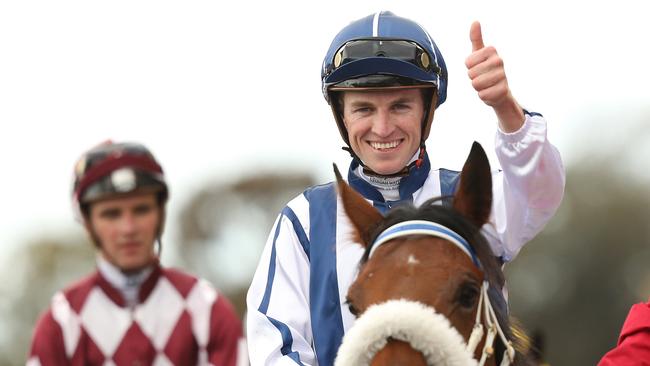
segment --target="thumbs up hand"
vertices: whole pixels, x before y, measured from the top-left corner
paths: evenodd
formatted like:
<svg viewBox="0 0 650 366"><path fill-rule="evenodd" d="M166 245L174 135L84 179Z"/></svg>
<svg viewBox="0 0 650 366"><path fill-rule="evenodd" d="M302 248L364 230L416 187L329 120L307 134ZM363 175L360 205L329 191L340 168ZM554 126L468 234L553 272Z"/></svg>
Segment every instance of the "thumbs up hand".
<svg viewBox="0 0 650 366"><path fill-rule="evenodd" d="M512 95L507 82L503 61L493 46L484 46L480 23L476 21L471 25L470 32L470 39L472 46L472 52L467 58L465 62L472 85L478 93L480 99L495 110L501 127L504 132L512 132L516 131L523 125L524 119L523 111Z"/></svg>
<svg viewBox="0 0 650 366"><path fill-rule="evenodd" d="M509 89L502 60L493 46L485 47L482 36L481 27L479 22L475 22L471 25L470 34L470 38L472 46L472 52L465 62L468 69L468 75L472 82L472 85L478 93L480 98L488 105L494 107L499 105L509 94Z"/></svg>

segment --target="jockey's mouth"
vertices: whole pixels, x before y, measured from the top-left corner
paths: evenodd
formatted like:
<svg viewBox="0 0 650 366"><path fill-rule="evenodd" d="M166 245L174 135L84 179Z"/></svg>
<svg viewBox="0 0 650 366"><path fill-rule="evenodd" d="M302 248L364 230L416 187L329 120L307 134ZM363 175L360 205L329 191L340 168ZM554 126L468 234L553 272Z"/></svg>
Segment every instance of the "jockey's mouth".
<svg viewBox="0 0 650 366"><path fill-rule="evenodd" d="M368 143L373 149L383 151L393 149L400 145L404 139L400 139L398 140L389 141L385 142L373 141L368 141Z"/></svg>

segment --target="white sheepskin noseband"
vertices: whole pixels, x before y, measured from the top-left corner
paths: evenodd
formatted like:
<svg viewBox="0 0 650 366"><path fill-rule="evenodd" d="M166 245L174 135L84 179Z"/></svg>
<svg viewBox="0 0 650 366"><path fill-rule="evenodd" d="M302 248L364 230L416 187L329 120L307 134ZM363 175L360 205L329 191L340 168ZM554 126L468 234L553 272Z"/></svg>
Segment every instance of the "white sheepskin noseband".
<svg viewBox="0 0 650 366"><path fill-rule="evenodd" d="M384 303L371 306L356 321L353 326L345 335L335 362L335 366L368 366L378 351L385 347L389 338L403 341L409 344L414 349L422 353L428 366L475 366L477 362L467 349L467 345L462 337L444 316L435 312L433 308L418 302L401 299L388 301Z"/></svg>

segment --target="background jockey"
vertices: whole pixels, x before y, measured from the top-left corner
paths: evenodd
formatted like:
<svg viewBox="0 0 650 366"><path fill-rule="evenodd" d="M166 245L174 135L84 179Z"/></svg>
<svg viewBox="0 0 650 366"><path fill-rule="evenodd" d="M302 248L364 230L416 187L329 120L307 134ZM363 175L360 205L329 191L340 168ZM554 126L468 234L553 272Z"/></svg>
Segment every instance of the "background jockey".
<svg viewBox="0 0 650 366"><path fill-rule="evenodd" d="M459 173L443 169L432 170L425 146L435 111L447 98L447 69L441 53L428 33L416 23L388 12L381 12L352 22L336 35L325 57L321 70L323 95L330 105L343 140L353 158L348 173L349 184L382 211L406 202L417 205L434 196L453 195ZM336 188L332 183L309 188L283 208L270 234L247 296L247 332L252 365L285 364L332 365L344 332L355 322L344 301L348 288L354 278L362 251L361 247L351 242L351 226L337 203ZM539 232L558 208L563 195L565 176L559 152L547 139L547 123L540 114L524 110L514 98L508 86L502 61L494 48L484 46L479 23L473 23L470 32L472 53L465 59L469 77L481 100L493 108L497 118L496 151L502 170L495 170L493 176L494 198L490 222L482 228L489 238L494 255L504 262L512 260L524 244Z"/></svg>
<svg viewBox="0 0 650 366"><path fill-rule="evenodd" d="M97 146L85 153L76 165L73 192L73 201L80 219L97 249L97 271L54 295L48 311L39 319L34 332L28 365L139 365L163 364L186 365L207 364L236 366L238 357L246 357L245 352L237 353L243 344L241 323L228 300L220 294L206 281L180 271L161 267L158 257L165 218L165 208L169 193L161 166L145 146L134 143L109 143ZM159 249L157 254L154 246L157 240Z"/></svg>

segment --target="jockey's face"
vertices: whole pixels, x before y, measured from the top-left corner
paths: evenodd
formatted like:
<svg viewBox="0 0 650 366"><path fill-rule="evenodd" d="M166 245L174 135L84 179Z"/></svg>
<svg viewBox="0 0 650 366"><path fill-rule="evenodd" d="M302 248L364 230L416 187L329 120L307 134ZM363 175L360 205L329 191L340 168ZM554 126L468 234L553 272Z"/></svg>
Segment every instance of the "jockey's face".
<svg viewBox="0 0 650 366"><path fill-rule="evenodd" d="M424 105L421 89L397 89L382 91L345 91L342 96L343 108L343 118L348 134L351 147L360 159L371 169L378 174L387 175L396 173L406 166L419 147L421 135L421 125L424 113Z"/></svg>
<svg viewBox="0 0 650 366"><path fill-rule="evenodd" d="M139 270L151 264L155 259L154 245L158 232L158 228L161 217L161 210L155 193L136 193L103 200L91 204L88 221L89 230L99 244L100 250L104 258L124 272Z"/></svg>

